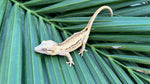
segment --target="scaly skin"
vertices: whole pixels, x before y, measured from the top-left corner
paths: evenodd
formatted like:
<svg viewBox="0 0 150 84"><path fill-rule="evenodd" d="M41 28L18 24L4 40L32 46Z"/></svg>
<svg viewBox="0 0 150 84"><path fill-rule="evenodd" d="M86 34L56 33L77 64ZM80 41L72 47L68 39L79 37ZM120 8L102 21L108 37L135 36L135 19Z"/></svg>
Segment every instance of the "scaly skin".
<svg viewBox="0 0 150 84"><path fill-rule="evenodd" d="M63 42L61 43L57 43L51 40L45 41L44 41L39 45L36 47L35 46L35 51L39 53L50 55L57 55L66 56L68 58L69 62L65 62L70 65L70 68L72 64L74 65L73 59L72 58L69 52L71 52L75 50L81 46L82 46L81 51L80 49L79 55L80 53L82 57L83 56L83 52L88 50L85 49L85 46L88 39L91 29L93 23L96 17L100 11L104 9L108 9L110 11L111 15L112 16L113 16L113 12L111 8L108 6L103 6L99 8L93 15L89 21L89 23L87 25L82 31L75 33Z"/></svg>

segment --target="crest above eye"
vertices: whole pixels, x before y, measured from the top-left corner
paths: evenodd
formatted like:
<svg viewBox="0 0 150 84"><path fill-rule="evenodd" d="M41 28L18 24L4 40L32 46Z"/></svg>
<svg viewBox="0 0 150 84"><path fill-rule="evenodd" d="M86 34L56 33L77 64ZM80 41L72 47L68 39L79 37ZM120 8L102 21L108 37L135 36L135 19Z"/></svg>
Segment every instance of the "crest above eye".
<svg viewBox="0 0 150 84"><path fill-rule="evenodd" d="M40 42L42 43L46 43L45 39L44 41Z"/></svg>
<svg viewBox="0 0 150 84"><path fill-rule="evenodd" d="M47 51L47 49L45 48L41 49L44 51Z"/></svg>

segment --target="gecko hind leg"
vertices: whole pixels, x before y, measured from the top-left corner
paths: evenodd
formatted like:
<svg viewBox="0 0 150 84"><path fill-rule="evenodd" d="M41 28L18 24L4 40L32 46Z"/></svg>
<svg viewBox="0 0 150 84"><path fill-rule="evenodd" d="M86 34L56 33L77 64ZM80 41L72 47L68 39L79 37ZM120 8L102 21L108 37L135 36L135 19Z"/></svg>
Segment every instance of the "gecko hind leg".
<svg viewBox="0 0 150 84"><path fill-rule="evenodd" d="M86 44L88 37L89 36L86 36L83 41L82 46L82 48L80 49L79 56L80 54L82 58L83 55L84 50L85 51L89 51L85 49Z"/></svg>
<svg viewBox="0 0 150 84"><path fill-rule="evenodd" d="M69 63L70 68L72 64L74 65L73 59L72 58L70 54L71 53L67 53L66 55L69 61L70 62L66 62L68 65Z"/></svg>
<svg viewBox="0 0 150 84"><path fill-rule="evenodd" d="M80 49L79 56L80 54L82 58L83 55L84 50L85 51L89 51L85 49L85 43L83 43L82 48Z"/></svg>

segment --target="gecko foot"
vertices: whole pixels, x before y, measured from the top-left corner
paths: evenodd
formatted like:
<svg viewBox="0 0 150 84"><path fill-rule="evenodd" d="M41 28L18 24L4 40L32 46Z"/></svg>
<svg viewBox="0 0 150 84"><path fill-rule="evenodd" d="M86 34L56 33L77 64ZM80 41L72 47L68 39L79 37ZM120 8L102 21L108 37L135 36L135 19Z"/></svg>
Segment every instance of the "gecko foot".
<svg viewBox="0 0 150 84"><path fill-rule="evenodd" d="M81 49L79 53L77 54L81 55L82 58L83 55L84 50L85 51L89 51L85 49Z"/></svg>
<svg viewBox="0 0 150 84"><path fill-rule="evenodd" d="M69 64L70 68L73 63L74 66L74 62L72 61L70 61L65 63Z"/></svg>

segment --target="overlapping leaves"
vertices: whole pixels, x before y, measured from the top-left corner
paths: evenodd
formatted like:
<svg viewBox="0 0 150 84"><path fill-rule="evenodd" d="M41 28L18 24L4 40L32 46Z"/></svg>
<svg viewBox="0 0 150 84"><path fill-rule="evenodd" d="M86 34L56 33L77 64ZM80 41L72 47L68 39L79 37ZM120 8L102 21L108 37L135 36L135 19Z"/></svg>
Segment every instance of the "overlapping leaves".
<svg viewBox="0 0 150 84"><path fill-rule="evenodd" d="M1 0L0 3L0 43L0 83L3 84L13 84L11 83L18 84L22 83L25 84L46 84L50 83L69 84L90 83L88 84L101 83L105 84L108 83L131 83L129 84L138 83L149 83L150 78L148 74L150 73L149 60L150 60L149 55L150 48L149 44L150 18L144 16L150 16L148 8L150 8L148 0L127 1L121 0L100 1L98 0L57 0L53 1L45 0L20 1L10 0ZM64 62L68 61L66 57L56 56L50 56L39 54L34 52L34 47L38 45L41 41L46 40L53 40L57 42L61 42L70 36L71 34L84 28L89 20L92 13L102 5L107 5L111 6L114 11L114 17L108 17L109 13L105 11L98 16L93 24L89 40L87 46L88 52L84 52L84 57L79 57L77 50L73 51L71 54L75 63L75 66L70 67ZM139 17L131 17L133 16L141 16Z"/></svg>

